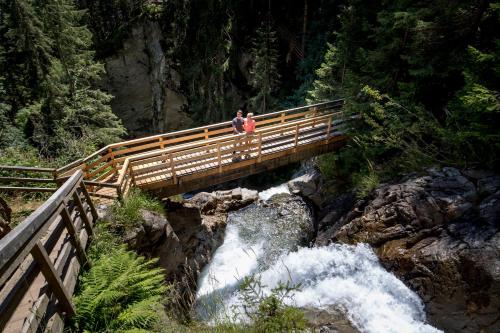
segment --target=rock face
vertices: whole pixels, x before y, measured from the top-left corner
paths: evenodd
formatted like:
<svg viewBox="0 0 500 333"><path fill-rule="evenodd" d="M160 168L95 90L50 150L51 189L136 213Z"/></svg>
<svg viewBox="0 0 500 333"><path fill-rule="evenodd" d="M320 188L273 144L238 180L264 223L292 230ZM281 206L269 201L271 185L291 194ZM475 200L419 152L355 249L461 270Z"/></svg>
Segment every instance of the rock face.
<svg viewBox="0 0 500 333"><path fill-rule="evenodd" d="M288 186L291 193L294 194L299 195L306 198L312 202L318 207L321 207L323 202L322 192L323 182L323 178L319 171L315 169L308 170L308 172L301 176L293 179L288 182Z"/></svg>
<svg viewBox="0 0 500 333"><path fill-rule="evenodd" d="M382 185L364 200L358 201L348 213L338 217L334 210L333 217L323 224L324 228L317 238L317 246L331 241L339 241L349 243L365 242L373 247L384 265L421 296L425 303L430 323L448 332L500 332L500 177L489 173L461 172L452 168L444 168L440 170L430 170L428 175L419 177L414 176L398 184Z"/></svg>
<svg viewBox="0 0 500 333"><path fill-rule="evenodd" d="M352 325L348 318L343 309L331 306L324 309L306 308L301 309L309 323L314 329L314 332L323 333L361 333L358 329Z"/></svg>
<svg viewBox="0 0 500 333"><path fill-rule="evenodd" d="M185 307L189 308L194 299L197 279L200 271L211 259L216 249L222 244L228 212L248 205L258 200L258 192L245 189L233 189L235 190L210 193L199 193L191 199L180 203L169 201L165 202L166 216L141 209L141 223L132 229L127 231L123 238L130 248L147 257L159 259L159 264L165 271L166 279L180 284L181 298ZM100 206L99 212L102 218L112 221L113 219L111 212Z"/></svg>
<svg viewBox="0 0 500 333"><path fill-rule="evenodd" d="M145 21L131 29L130 37L125 40L122 48L113 56L109 57L104 60L107 73L101 84L102 88L109 92L115 97L111 103L113 111L121 118L131 137L133 137L190 127L191 121L184 111L187 102L185 97L179 93L180 79L178 74L168 66L161 44L163 37L158 23Z"/></svg>

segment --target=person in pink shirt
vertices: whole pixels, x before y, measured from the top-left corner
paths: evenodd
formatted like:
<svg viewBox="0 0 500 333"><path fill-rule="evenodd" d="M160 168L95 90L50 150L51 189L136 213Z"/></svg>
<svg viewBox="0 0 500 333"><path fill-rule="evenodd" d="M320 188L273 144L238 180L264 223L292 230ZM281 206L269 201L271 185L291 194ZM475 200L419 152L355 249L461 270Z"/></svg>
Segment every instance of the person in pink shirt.
<svg viewBox="0 0 500 333"><path fill-rule="evenodd" d="M244 127L247 139L246 141L246 145L251 145L254 134L256 125L256 123L255 119L253 119L253 113L248 113L246 118L244 122ZM250 154L246 154L244 158L250 158Z"/></svg>

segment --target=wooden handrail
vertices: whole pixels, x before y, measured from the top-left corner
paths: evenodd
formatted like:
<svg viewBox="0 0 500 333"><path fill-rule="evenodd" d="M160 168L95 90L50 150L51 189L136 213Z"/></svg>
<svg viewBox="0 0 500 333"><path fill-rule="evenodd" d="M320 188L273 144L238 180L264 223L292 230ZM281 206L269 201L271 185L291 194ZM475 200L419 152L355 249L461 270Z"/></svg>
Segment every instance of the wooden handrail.
<svg viewBox="0 0 500 333"><path fill-rule="evenodd" d="M94 196L99 189L108 188L120 195L123 190L134 176L133 169L147 160L153 162L161 160L167 161L167 156L172 153L175 159L169 162L174 165L173 173L176 174L175 165L177 160L176 156L182 152L188 153L194 149L219 144L223 151L228 142L234 140L230 121L194 128L115 143L106 146L86 157L70 163L58 169L41 169L29 167L6 167L6 170L41 171L51 172L60 184L75 171L84 170L84 177ZM256 134L264 141L276 133L284 134L287 130L308 125L316 126L329 117L334 120L329 126L331 127L339 121L341 112L335 111L343 106L343 99L305 106L254 116L257 121ZM2 187L6 191L16 191L20 190L35 191L39 189L38 187L20 187ZM215 145L211 148L217 149Z"/></svg>
<svg viewBox="0 0 500 333"><path fill-rule="evenodd" d="M84 169L86 179L100 180L101 171L90 170L95 167L100 168L99 164L105 162L109 159L109 153L113 156L112 166L115 173L118 171L116 163L120 163L121 158L116 159L116 157L136 151L164 149L165 145L169 145L169 140L174 141L180 136L184 136L181 141L188 141L190 138L204 140L213 136L231 132L231 122L227 121L222 123L212 124L190 129L183 130L151 136L110 144L106 146L86 157L55 170L54 176L67 175L68 172ZM319 111L335 108L340 108L343 104L343 99L330 101L299 107L289 109L255 116L256 121L271 118L260 122L263 124L280 121L282 123L290 117L293 117L292 113L307 110L315 114ZM101 156L96 162L92 160L97 156ZM271 120L276 116L278 116L275 121ZM142 145L137 146L135 145L142 143ZM125 148L131 146L133 148ZM106 176L110 174L106 172Z"/></svg>
<svg viewBox="0 0 500 333"><path fill-rule="evenodd" d="M210 129L220 127L227 127L231 125L231 121L226 121L220 123L202 126L200 127L177 131L164 134L160 134L143 138L135 139L112 144L108 145L107 148L116 148L122 146L126 146L132 144L139 143L145 141L152 141L156 140L160 138L170 137L182 135L199 131L203 131L206 129ZM289 109L255 116L254 119L270 118L277 115L281 115L281 113L289 113L322 106L332 105L339 106L343 105L343 99L325 102L299 107Z"/></svg>
<svg viewBox="0 0 500 333"><path fill-rule="evenodd" d="M299 142L299 134L304 135L303 129L309 128L309 131L315 131L316 135L323 135L328 139L329 132L328 125L333 118L334 114L328 114L290 123L267 127L257 131L257 135L253 138L251 143L246 142L246 137L244 134L238 135L230 135L219 138L215 138L201 142L197 142L165 149L158 151L131 156L125 160L131 161L132 170L131 174L134 178L147 173L153 172L157 174L162 170L171 174L174 182L178 172L203 166L204 164L215 162L220 171L222 166L222 154L227 158L228 151L231 151L233 147L238 146L239 153L231 155L234 158L256 152L256 157L259 162L262 155L264 141L273 140L273 136L287 133L287 136L280 136L279 140L291 141L295 150ZM167 161L167 156L170 161L168 165L160 163L162 161ZM243 144L239 144L238 141L243 141Z"/></svg>
<svg viewBox="0 0 500 333"><path fill-rule="evenodd" d="M54 168L42 168L36 167L16 166L10 166L0 165L0 170L12 171L16 172L17 171L27 171L45 173L52 173L56 171L56 169Z"/></svg>
<svg viewBox="0 0 500 333"><path fill-rule="evenodd" d="M168 148L162 150L158 150L151 152L147 152L135 155L128 157L131 162L150 157L160 156L166 153L172 153L182 151L186 151L193 148L196 148L220 142L230 141L234 140L235 135L229 135L222 137L218 138L214 138L200 142L194 142ZM256 134L260 133L264 133L271 132L275 130L280 130L284 125L280 124L258 129L255 130ZM284 126L293 126L297 124L301 124L312 123L314 119L310 119L300 120L284 124L286 125ZM318 116L315 120L321 119L325 119L334 115L331 115Z"/></svg>
<svg viewBox="0 0 500 333"><path fill-rule="evenodd" d="M60 317L69 316L75 313L71 298L75 284L65 285L69 275L78 273L80 266L88 264L85 254L85 244L93 232L93 224L97 218L97 214L84 185L82 171L77 171L46 201L28 217L3 237L0 241L0 289L2 293L14 292L18 293L26 288L23 281L15 280L21 265L27 266L23 262L31 260L28 255L31 254L49 287L48 292L52 292L61 306ZM77 256L79 266L74 266L70 252L60 253L58 249L54 252L43 244L51 239L69 240ZM20 297L15 298L1 298L2 317L0 321L0 331L7 325L10 317L18 308ZM44 297L49 301L40 303L46 309L51 301L50 294L40 293L39 289L33 294L39 297ZM61 268L61 264L70 266L64 274ZM53 227L54 223L62 223L64 229ZM79 226L83 226L85 233L82 237ZM18 283L22 283L22 287L10 289ZM38 308L39 313L43 314L45 310ZM9 290L3 290L9 282ZM72 278L75 282L76 274ZM74 211L75 206L78 212Z"/></svg>

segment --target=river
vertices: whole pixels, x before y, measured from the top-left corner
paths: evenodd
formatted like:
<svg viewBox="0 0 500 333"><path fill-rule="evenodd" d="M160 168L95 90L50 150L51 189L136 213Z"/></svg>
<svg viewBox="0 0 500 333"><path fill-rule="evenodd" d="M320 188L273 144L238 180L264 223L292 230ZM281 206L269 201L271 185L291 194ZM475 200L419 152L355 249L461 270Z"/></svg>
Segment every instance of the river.
<svg viewBox="0 0 500 333"><path fill-rule="evenodd" d="M205 267L200 276L197 294L197 314L205 321L212 324L222 321L246 321L239 294L238 288L242 278L254 274L261 280L263 294L267 294L281 282L289 281L293 284L300 284L300 289L293 294L293 298L287 301L291 305L302 308L327 309L332 307L341 308L352 325L362 332L376 333L383 332L441 332L426 323L423 303L418 296L392 274L383 268L370 247L364 244L353 245L337 244L321 247L308 247L303 235L311 228L312 218L308 209L300 204L301 200L289 194L286 184L260 192L261 202L229 214L224 242L217 250L211 263Z"/></svg>

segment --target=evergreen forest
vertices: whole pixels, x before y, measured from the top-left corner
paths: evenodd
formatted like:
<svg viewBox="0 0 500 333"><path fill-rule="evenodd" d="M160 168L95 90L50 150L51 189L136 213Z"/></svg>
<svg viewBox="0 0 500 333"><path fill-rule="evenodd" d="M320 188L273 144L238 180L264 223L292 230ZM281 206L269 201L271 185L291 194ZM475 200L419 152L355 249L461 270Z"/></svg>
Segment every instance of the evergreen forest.
<svg viewBox="0 0 500 333"><path fill-rule="evenodd" d="M500 171L500 2L491 0L413 1L309 0L285 1L275 0L0 0L0 165L62 167L114 142L231 120L238 109L260 115L280 110L343 98L345 116L349 118L348 143L341 150L314 158L331 196L354 190L358 199L366 197L376 187L406 174L420 174L433 167ZM144 209L165 215L164 203L137 191L121 204L112 204L113 227L104 222L90 248L89 259L95 264L80 277L74 302L78 314L66 323L68 332L205 332L299 332L308 328L304 316L297 308L285 305L286 298L300 285L281 284L266 295L258 293L261 281L253 277L244 279L241 289L254 325L221 324L210 329L192 319L178 293L179 284L166 282L157 260L123 247L127 233L144 220L138 212ZM285 177L288 171L280 171L269 178ZM42 200L31 193L22 200ZM127 86L139 87L135 96Z"/></svg>

